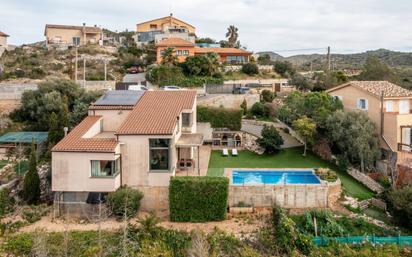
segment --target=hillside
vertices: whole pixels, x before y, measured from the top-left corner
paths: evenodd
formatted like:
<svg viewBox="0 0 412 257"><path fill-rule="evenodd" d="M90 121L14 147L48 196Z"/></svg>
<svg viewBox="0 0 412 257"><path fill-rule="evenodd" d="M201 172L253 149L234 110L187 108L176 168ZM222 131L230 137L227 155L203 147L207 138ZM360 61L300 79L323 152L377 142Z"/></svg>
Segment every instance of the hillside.
<svg viewBox="0 0 412 257"><path fill-rule="evenodd" d="M377 57L383 62L387 64L392 67L399 68L412 68L412 53L403 52L399 52L383 49L376 50L360 53L350 54L331 54L331 65L336 69L360 69L365 62L368 56L372 55ZM271 52L260 52L257 54L269 54L272 60L285 60L289 61L304 70L310 69L310 63L312 62L313 69L321 69L326 62L326 54L320 54L298 55L287 57L283 57L277 53Z"/></svg>

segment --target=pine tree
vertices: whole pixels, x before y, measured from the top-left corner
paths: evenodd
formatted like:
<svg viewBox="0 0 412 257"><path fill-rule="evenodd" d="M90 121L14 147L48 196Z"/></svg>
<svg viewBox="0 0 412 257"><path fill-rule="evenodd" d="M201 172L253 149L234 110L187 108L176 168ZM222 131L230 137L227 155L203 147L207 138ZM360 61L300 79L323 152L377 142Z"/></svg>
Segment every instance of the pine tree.
<svg viewBox="0 0 412 257"><path fill-rule="evenodd" d="M40 198L40 179L37 170L37 162L36 157L35 142L33 138L31 149L31 154L29 164L29 169L24 178L23 191L23 199L29 204L36 204L39 202Z"/></svg>

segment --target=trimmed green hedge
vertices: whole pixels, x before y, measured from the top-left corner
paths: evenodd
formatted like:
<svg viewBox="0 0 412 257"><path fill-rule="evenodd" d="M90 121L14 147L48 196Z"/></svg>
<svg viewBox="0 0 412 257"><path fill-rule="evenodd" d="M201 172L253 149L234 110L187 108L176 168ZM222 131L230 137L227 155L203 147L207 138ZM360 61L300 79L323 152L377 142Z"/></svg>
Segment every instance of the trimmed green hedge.
<svg viewBox="0 0 412 257"><path fill-rule="evenodd" d="M212 128L227 128L234 131L239 131L241 128L241 122L243 113L243 109L236 110L232 110L221 108L198 106L197 109L197 122L210 122Z"/></svg>
<svg viewBox="0 0 412 257"><path fill-rule="evenodd" d="M197 222L218 221L226 219L229 180L225 177L172 177L170 181L169 192L169 200L170 220L180 222Z"/></svg>

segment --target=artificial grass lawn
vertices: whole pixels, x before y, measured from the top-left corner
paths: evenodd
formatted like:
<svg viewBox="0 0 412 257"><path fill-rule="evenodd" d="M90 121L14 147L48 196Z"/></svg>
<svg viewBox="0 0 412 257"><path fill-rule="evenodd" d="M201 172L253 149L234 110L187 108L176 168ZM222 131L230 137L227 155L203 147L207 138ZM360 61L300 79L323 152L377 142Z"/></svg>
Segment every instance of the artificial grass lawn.
<svg viewBox="0 0 412 257"><path fill-rule="evenodd" d="M358 199L362 200L370 198L375 194L367 188L354 179L344 171L340 170L337 166L320 159L312 153L308 152L306 157L302 156L303 150L299 147L295 148L283 149L278 153L271 155L260 155L247 151L238 151L239 156L235 157L231 156L223 157L220 150L212 151L211 156L209 161L208 176L223 176L223 169L226 168L321 168L319 167L329 168L335 171L340 179L347 194Z"/></svg>

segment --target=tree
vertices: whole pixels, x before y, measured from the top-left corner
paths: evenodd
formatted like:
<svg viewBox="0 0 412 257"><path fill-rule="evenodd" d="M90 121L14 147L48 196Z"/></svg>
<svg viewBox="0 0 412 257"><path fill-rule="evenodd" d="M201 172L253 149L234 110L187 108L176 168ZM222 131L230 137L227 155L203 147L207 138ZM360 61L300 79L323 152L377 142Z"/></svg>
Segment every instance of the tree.
<svg viewBox="0 0 412 257"><path fill-rule="evenodd" d="M227 30L226 34L226 38L228 38L228 46L231 47L236 47L238 39L238 27L237 29L234 25L230 25Z"/></svg>
<svg viewBox="0 0 412 257"><path fill-rule="evenodd" d="M315 80L313 89L316 91L326 90L333 87L343 83L347 82L348 80L347 76L341 71L335 71L337 72L331 71L327 71L325 72L318 72L314 74L313 79Z"/></svg>
<svg viewBox="0 0 412 257"><path fill-rule="evenodd" d="M61 119L63 116L64 120L69 120L69 126L75 126L80 121L76 119L72 119L72 113L76 105L83 104L87 106L92 102L93 102L104 93L100 91L94 92L87 92L73 81L61 79L53 78L40 83L37 90L29 91L24 92L21 101L21 106L10 114L10 118L15 121L24 123L27 129L37 131L48 131L50 127L49 125L50 117L53 112ZM83 109L81 113L77 114L80 118L87 114L87 109Z"/></svg>
<svg viewBox="0 0 412 257"><path fill-rule="evenodd" d="M39 202L40 198L40 180L39 175L37 171L37 164L36 155L35 142L33 138L31 149L31 154L29 164L29 169L25 175L24 177L23 188L22 196L25 201L29 204L36 204Z"/></svg>
<svg viewBox="0 0 412 257"><path fill-rule="evenodd" d="M412 229L412 186L408 186L400 189L393 189L388 192L387 196L388 208L392 214L396 222L400 225L409 229Z"/></svg>
<svg viewBox="0 0 412 257"><path fill-rule="evenodd" d="M207 38L197 38L195 41L195 43L204 43L211 44L215 44L217 43L216 40L215 40L211 38L205 37Z"/></svg>
<svg viewBox="0 0 412 257"><path fill-rule="evenodd" d="M310 119L305 116L299 119L298 119L293 122L293 127L300 136L303 137L304 143L304 151L303 156L306 156L307 147L307 143L313 141L313 138L316 132L316 124Z"/></svg>
<svg viewBox="0 0 412 257"><path fill-rule="evenodd" d="M283 77L287 77L295 74L295 71L291 63L287 61L276 61L274 64L274 68L275 72L276 72Z"/></svg>
<svg viewBox="0 0 412 257"><path fill-rule="evenodd" d="M250 110L252 115L259 117L268 117L270 112L269 107L263 103L259 102L256 102L256 103L252 105L251 110Z"/></svg>
<svg viewBox="0 0 412 257"><path fill-rule="evenodd" d="M269 90L266 89L261 92L261 101L269 103L273 102L274 98L275 98L276 94Z"/></svg>
<svg viewBox="0 0 412 257"><path fill-rule="evenodd" d="M63 138L64 134L64 132L62 128L60 127L58 117L54 111L50 116L49 126L50 128L48 134L48 145L50 150L52 147Z"/></svg>
<svg viewBox="0 0 412 257"><path fill-rule="evenodd" d="M180 64L184 73L187 75L192 76L214 76L219 73L219 68L220 64L218 55L215 53L206 53L205 55L191 56L186 58L186 61Z"/></svg>
<svg viewBox="0 0 412 257"><path fill-rule="evenodd" d="M288 81L289 85L292 85L296 87L297 89L302 90L309 90L313 88L313 86L310 80L304 76L298 73L294 73L296 74L293 74L290 80Z"/></svg>
<svg viewBox="0 0 412 257"><path fill-rule="evenodd" d="M326 134L339 151L347 157L350 162L360 164L362 173L365 169L369 169L380 156L379 139L378 135L376 133L376 125L365 113L352 111L346 112L339 110L334 113L327 119L326 124L327 133Z"/></svg>
<svg viewBox="0 0 412 257"><path fill-rule="evenodd" d="M282 138L279 133L275 127L271 125L271 126L264 125L264 126L261 133L261 137L256 140L256 141L260 147L262 147L265 151L265 153L271 154L276 152L279 151L281 146L284 142Z"/></svg>
<svg viewBox="0 0 412 257"><path fill-rule="evenodd" d="M245 63L247 64L243 64L241 70L244 73L248 75L254 75L259 73L259 69L257 65L254 63Z"/></svg>
<svg viewBox="0 0 412 257"><path fill-rule="evenodd" d="M174 48L170 47L169 47L165 49L164 50L162 54L162 59L161 63L168 66L173 66L177 64L178 59L176 55L173 53L175 52Z"/></svg>
<svg viewBox="0 0 412 257"><path fill-rule="evenodd" d="M395 75L391 68L387 65L381 62L378 57L373 56L369 56L366 61L366 62L363 67L363 69L359 77L360 80L367 80L365 81L373 80L371 81L384 80L391 81L395 80Z"/></svg>
<svg viewBox="0 0 412 257"><path fill-rule="evenodd" d="M265 54L260 56L257 58L257 63L261 65L271 65L272 63L271 59L269 54Z"/></svg>

